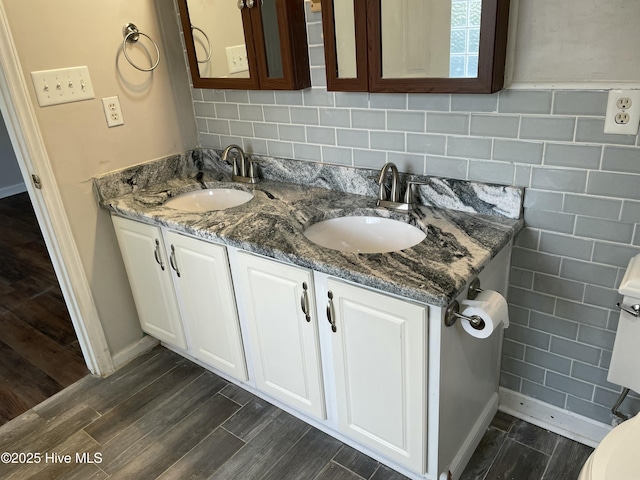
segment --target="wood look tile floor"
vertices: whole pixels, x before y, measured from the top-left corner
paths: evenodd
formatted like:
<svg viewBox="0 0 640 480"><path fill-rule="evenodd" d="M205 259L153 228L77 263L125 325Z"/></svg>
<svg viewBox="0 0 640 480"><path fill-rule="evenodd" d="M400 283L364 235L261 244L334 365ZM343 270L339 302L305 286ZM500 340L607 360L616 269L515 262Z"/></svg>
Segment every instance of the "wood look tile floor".
<svg viewBox="0 0 640 480"><path fill-rule="evenodd" d="M27 193L0 199L0 426L85 376L88 372L39 227Z"/></svg>
<svg viewBox="0 0 640 480"><path fill-rule="evenodd" d="M325 480L401 480L405 477L208 371L162 347L157 347L105 379L87 376L0 428L0 452L41 453L41 463L24 464L0 463L0 479L126 479ZM511 479L515 480L574 479L591 449L503 414L497 414L462 477L466 480ZM45 461L45 454L55 454L60 458L71 454L70 464ZM77 461L76 454L84 454L95 463Z"/></svg>
<svg viewBox="0 0 640 480"><path fill-rule="evenodd" d="M0 452L42 453L42 462L24 465L0 463L0 478L20 479L146 479L313 480L402 480L403 476L200 367L161 347L144 355L106 379L89 376L30 203L26 193L0 200L0 393L0 445ZM575 479L591 449L499 412L462 475L462 480L536 480ZM71 463L52 463L43 457L47 454L72 455ZM84 454L97 463L76 462L75 454Z"/></svg>

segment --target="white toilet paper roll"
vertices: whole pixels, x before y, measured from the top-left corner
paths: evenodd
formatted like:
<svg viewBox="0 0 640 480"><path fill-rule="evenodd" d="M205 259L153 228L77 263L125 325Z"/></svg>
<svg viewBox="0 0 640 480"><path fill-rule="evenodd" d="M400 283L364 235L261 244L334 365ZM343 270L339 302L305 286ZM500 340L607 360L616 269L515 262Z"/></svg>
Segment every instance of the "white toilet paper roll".
<svg viewBox="0 0 640 480"><path fill-rule="evenodd" d="M484 290L477 296L475 300L466 300L462 301L462 315L469 317L478 316L484 320L485 324L484 328L480 330L475 329L468 321L462 319L462 325L465 331L476 338L487 338L502 324L506 329L509 325L508 308L506 300L500 293L490 290Z"/></svg>

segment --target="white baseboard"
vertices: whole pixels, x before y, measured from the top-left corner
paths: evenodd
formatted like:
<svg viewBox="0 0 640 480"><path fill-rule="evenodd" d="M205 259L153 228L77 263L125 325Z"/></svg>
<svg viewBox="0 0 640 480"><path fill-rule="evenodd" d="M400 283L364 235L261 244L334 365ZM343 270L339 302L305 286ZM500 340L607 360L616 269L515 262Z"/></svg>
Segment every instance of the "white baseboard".
<svg viewBox="0 0 640 480"><path fill-rule="evenodd" d="M596 447L604 437L613 427L586 417L557 407L513 391L501 387L499 393L499 410L523 420L573 440L592 447Z"/></svg>
<svg viewBox="0 0 640 480"><path fill-rule="evenodd" d="M151 336L146 335L136 342L128 346L113 356L113 363L116 369L117 369L129 362L143 353L151 349L161 342Z"/></svg>
<svg viewBox="0 0 640 480"><path fill-rule="evenodd" d="M18 184L0 188L0 199L12 196L17 194L22 193L27 191L26 187L27 186L23 183Z"/></svg>

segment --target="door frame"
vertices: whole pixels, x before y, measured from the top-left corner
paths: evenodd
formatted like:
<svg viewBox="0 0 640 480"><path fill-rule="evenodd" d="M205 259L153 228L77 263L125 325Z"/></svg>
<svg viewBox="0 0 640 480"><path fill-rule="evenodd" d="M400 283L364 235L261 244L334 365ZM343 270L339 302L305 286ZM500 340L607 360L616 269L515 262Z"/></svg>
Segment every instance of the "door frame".
<svg viewBox="0 0 640 480"><path fill-rule="evenodd" d="M4 3L0 0L0 107L22 175L40 227L86 363L90 371L96 375L105 376L116 370L92 294L70 226L41 132L9 26ZM31 178L36 174L41 179L42 189L35 188Z"/></svg>

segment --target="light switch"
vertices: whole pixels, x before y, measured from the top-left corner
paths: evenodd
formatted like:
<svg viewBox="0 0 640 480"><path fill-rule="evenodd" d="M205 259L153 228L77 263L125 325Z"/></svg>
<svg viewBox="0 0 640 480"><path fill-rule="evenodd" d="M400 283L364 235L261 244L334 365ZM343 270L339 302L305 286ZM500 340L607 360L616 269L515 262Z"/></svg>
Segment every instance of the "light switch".
<svg viewBox="0 0 640 480"><path fill-rule="evenodd" d="M31 76L40 107L91 99L95 98L94 92L87 65L53 70L32 71Z"/></svg>

